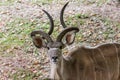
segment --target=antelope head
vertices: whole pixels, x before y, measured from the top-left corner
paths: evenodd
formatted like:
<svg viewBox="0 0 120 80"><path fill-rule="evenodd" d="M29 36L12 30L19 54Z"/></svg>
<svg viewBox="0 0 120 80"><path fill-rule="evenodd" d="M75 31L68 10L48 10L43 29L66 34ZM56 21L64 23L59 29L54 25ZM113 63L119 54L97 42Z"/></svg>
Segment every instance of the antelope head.
<svg viewBox="0 0 120 80"><path fill-rule="evenodd" d="M48 17L50 21L50 29L48 33L44 32L46 31L39 30L31 32L31 36L34 44L37 48L39 48L43 47L48 49L48 53L47 54L49 55L50 59L53 63L58 63L56 62L60 60L61 53L61 49L62 49L67 45L69 45L73 43L75 38L74 38L73 34L74 34L80 30L76 27L66 27L66 26L63 19L63 13L65 9L65 8L68 4L67 2L62 9L61 12L60 17L60 21L62 25L65 29L61 32L59 34L56 39L57 40L53 40L50 35L52 34L54 27L53 19L47 11L43 10L43 11ZM65 42L63 42L63 38L65 38Z"/></svg>

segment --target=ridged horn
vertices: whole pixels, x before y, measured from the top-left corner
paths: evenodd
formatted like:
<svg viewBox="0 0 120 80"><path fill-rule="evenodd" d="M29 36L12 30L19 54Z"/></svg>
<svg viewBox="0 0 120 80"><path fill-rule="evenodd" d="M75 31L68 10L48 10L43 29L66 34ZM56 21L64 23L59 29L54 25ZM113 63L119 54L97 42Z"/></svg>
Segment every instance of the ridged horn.
<svg viewBox="0 0 120 80"><path fill-rule="evenodd" d="M63 7L60 13L60 19L61 25L64 27L62 28L66 28L67 27L64 21L63 17L64 11L69 2L67 2Z"/></svg>
<svg viewBox="0 0 120 80"><path fill-rule="evenodd" d="M47 42L53 42L53 41L50 36L50 35L44 32L45 31L38 30L40 31L35 31L31 32L31 37L33 37L37 35L35 34L40 34L43 38L47 40Z"/></svg>
<svg viewBox="0 0 120 80"><path fill-rule="evenodd" d="M53 19L49 13L47 11L43 10L42 10L48 17L50 21L50 28L48 34L51 35L54 29L54 24Z"/></svg>

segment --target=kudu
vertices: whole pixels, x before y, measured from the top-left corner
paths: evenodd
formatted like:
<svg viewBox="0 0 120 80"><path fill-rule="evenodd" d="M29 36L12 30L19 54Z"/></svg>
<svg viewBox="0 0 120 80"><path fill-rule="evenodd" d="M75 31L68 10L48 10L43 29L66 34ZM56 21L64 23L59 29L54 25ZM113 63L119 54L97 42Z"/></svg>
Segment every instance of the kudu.
<svg viewBox="0 0 120 80"><path fill-rule="evenodd" d="M58 35L56 40L53 40L50 36L53 31L54 27L53 20L49 13L44 10L43 10L47 15L49 17L50 21L51 24L49 33L47 33L41 30L35 31L32 32L31 35L34 45L38 48L39 48L43 47L48 49L48 53L47 53L50 59L51 65L51 67L50 80L120 80L119 73L119 62L120 48L120 44L116 43L108 43L89 48L84 46L79 46L74 49L65 56L62 55L62 49L67 45L69 45L73 43L75 38L72 36L80 30L76 27L66 27L66 26L63 19L63 14L65 9L68 4L67 2L62 9L60 15L61 13L60 19L61 23L64 28L64 30ZM40 36L37 36L38 35Z"/></svg>

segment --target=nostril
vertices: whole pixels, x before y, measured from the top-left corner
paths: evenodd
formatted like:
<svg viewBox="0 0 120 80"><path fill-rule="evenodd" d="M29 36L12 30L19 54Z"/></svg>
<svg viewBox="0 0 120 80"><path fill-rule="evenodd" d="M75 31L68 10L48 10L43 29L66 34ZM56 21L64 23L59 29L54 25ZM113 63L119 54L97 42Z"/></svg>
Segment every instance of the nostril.
<svg viewBox="0 0 120 80"><path fill-rule="evenodd" d="M55 62L57 61L58 57L56 56L54 57L52 57L52 61Z"/></svg>
<svg viewBox="0 0 120 80"><path fill-rule="evenodd" d="M58 57L56 56L51 58L54 59L56 60Z"/></svg>
<svg viewBox="0 0 120 80"><path fill-rule="evenodd" d="M58 57L55 57L56 60Z"/></svg>

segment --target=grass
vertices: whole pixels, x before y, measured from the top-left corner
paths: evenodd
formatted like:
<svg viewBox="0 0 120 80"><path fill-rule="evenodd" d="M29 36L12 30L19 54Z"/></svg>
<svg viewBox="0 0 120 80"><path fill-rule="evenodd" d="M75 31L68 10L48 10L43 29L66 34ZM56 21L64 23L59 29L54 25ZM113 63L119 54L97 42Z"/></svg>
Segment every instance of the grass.
<svg viewBox="0 0 120 80"><path fill-rule="evenodd" d="M12 75L9 76L14 80L38 80L37 77L41 74L33 73L32 71L24 69L18 69L17 72Z"/></svg>
<svg viewBox="0 0 120 80"><path fill-rule="evenodd" d="M2 6L5 5L3 6L11 5L16 2L18 2L18 3L22 1L19 0L4 0L0 1L0 6ZM53 0L31 0L28 2L35 3L41 3L43 5L51 3Z"/></svg>
<svg viewBox="0 0 120 80"><path fill-rule="evenodd" d="M99 6L103 5L104 4L109 2L111 0L80 0L72 1L74 0L69 0L69 2L74 2L88 4L86 5L90 4L94 4L95 3ZM35 4L43 4L41 5L49 4L53 2L55 3L56 1L56 3L67 2L63 0L29 0L31 1L27 1ZM19 0L4 0L0 1L0 6L5 5L11 5L15 2L22 2Z"/></svg>
<svg viewBox="0 0 120 80"><path fill-rule="evenodd" d="M100 6L109 2L111 1L109 0L76 0L79 1L81 4L81 2L88 5L95 4L97 4L97 6Z"/></svg>
<svg viewBox="0 0 120 80"><path fill-rule="evenodd" d="M0 6L7 5L12 5L13 4L15 0L1 0L0 2Z"/></svg>
<svg viewBox="0 0 120 80"><path fill-rule="evenodd" d="M47 23L43 23L41 26L37 25L40 23L36 20L31 21L26 19L21 18L17 18L15 19L13 21L9 22L7 22L5 26L6 26L6 30L2 32L0 32L0 40L1 38L0 43L1 43L0 48L1 48L0 52L3 52L8 50L9 48L9 50L20 46L24 46L25 44L28 45L25 43L29 43L31 41L30 34L33 30L37 30L38 29L39 31L40 27L42 30L43 27L47 29L43 29L46 30L48 29L48 25Z"/></svg>
<svg viewBox="0 0 120 80"><path fill-rule="evenodd" d="M32 3L39 3L43 5L47 4L52 3L53 0L32 0Z"/></svg>
<svg viewBox="0 0 120 80"><path fill-rule="evenodd" d="M30 50L31 52L31 48L32 46L32 50L35 52L33 53L38 53L38 50L35 48L33 49L33 44L31 39L30 34L33 30L37 30L42 29L46 31L47 31L49 27L49 23L48 22L46 23L41 22L40 24L40 21L36 19L34 20L30 20L22 18L14 18L12 21L6 22L5 29L4 31L0 32L0 55L4 57L14 57L15 55L15 51L14 51L15 49L22 50L21 52L28 53L29 53ZM38 77L40 73L39 72L35 73L32 72L28 70L22 69L17 69L17 72L15 74L11 75L10 75L12 79L13 80L34 80L32 79ZM25 55L26 54L20 53L21 55Z"/></svg>
<svg viewBox="0 0 120 80"><path fill-rule="evenodd" d="M16 19L12 21L7 23L6 26L6 30L4 32L0 33L2 36L1 37L1 41L0 42L2 46L1 45L0 47L2 47L2 48L4 51L12 47L22 46L23 45L25 41L23 40L27 37L27 33L28 35L31 30L30 26L31 26L33 25L26 20L25 22L23 19Z"/></svg>

